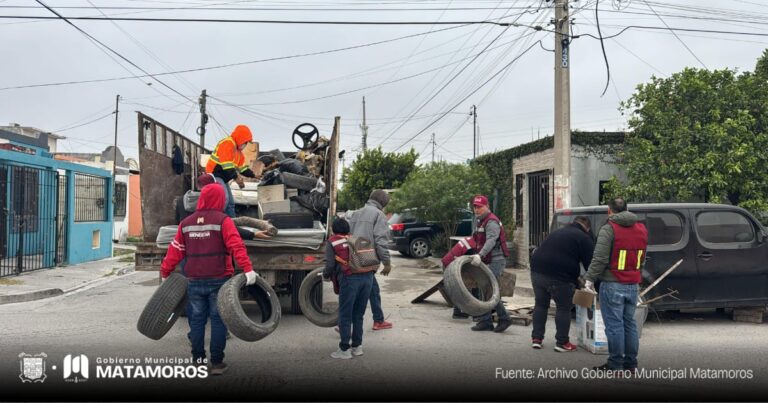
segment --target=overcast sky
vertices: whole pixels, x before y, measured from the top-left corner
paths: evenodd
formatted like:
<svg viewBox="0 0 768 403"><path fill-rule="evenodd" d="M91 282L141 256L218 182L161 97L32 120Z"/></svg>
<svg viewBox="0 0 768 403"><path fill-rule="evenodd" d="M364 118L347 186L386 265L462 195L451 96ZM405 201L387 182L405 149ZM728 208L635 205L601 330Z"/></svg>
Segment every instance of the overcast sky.
<svg viewBox="0 0 768 403"><path fill-rule="evenodd" d="M115 96L120 93L119 146L127 157L138 157L136 111L142 111L193 139L200 120L196 102L202 88L208 89L210 115L206 145L210 148L237 124L249 124L262 149L291 149L291 130L300 123L312 122L329 136L334 116L342 117L342 145L350 157L359 151L361 142L362 96L366 96L370 146L402 151L412 147L422 154L421 163L431 159L431 135L435 132L436 158L460 162L472 157L471 105L477 105L481 153L508 148L553 133L553 52L554 38L549 20L554 16L551 2L536 0L445 0L423 1L390 0L244 1L208 0L43 0L46 4L66 17L103 15L138 18L425 22L517 21L519 28L487 24L455 25L342 25L190 22L102 21L75 20L71 22L147 72L154 74L232 64L238 66L156 76L172 90L151 78L133 78L143 72L97 44L63 20L0 19L0 126L13 122L66 135L58 151L99 152L113 141ZM652 75L667 76L686 67L751 70L767 44L768 0L599 0L599 19L603 36L609 36L630 25L755 33L751 35L656 30L632 29L604 42L612 78L605 96L606 71L599 41L584 35L571 43L572 125L573 129L611 131L625 128L625 118L618 110L619 101L629 98L637 84L647 82ZM596 33L594 0L571 1L574 35ZM33 0L0 0L0 16L56 16ZM126 80L8 89L12 87L128 77ZM287 58L281 57L357 47L318 55Z"/></svg>

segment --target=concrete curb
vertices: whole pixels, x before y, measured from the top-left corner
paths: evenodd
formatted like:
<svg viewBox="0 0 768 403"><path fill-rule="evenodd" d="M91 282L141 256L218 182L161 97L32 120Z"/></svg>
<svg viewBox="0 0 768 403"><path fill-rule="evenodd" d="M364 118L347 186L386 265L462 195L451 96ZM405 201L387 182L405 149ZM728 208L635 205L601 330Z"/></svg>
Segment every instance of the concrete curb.
<svg viewBox="0 0 768 403"><path fill-rule="evenodd" d="M107 283L115 280L120 276L126 275L135 271L135 266L132 265L120 268L112 275L105 277L100 277L77 285L64 290L57 288L52 288L37 290L16 294L0 295L0 305L27 302L50 298L64 295L102 283Z"/></svg>

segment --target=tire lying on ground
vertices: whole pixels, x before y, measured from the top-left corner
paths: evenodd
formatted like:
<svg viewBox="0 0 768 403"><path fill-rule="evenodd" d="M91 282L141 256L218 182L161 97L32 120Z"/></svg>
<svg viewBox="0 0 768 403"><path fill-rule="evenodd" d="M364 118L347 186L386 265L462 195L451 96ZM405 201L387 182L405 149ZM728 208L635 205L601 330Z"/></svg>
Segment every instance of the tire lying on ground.
<svg viewBox="0 0 768 403"><path fill-rule="evenodd" d="M186 297L188 281L183 275L176 273L171 273L169 277L162 283L154 293L146 305L141 314L138 321L137 326L138 331L149 338L155 340L161 339L173 326L175 322L186 308Z"/></svg>
<svg viewBox="0 0 768 403"><path fill-rule="evenodd" d="M322 274L323 268L318 268L309 272L303 280L299 289L298 301L303 314L309 321L318 326L323 327L332 327L338 325L338 305L334 311L328 312L324 311L322 305L322 295L323 285Z"/></svg>
<svg viewBox="0 0 768 403"><path fill-rule="evenodd" d="M245 275L241 273L232 277L218 291L217 304L220 317L232 335L242 340L251 342L260 340L272 333L277 327L280 321L281 315L280 303L276 294L270 285L262 278L257 276L255 284L247 287ZM245 286L247 294L255 300L261 310L261 317L258 322L253 320L247 315L239 298L240 290Z"/></svg>
<svg viewBox="0 0 768 403"><path fill-rule="evenodd" d="M444 272L444 287L454 305L458 307L463 312L473 316L479 316L490 312L498 303L500 299L500 291L498 283L491 270L484 263L477 267L471 263L471 256L462 256L455 259ZM481 298L474 297L469 289L477 287L480 291Z"/></svg>

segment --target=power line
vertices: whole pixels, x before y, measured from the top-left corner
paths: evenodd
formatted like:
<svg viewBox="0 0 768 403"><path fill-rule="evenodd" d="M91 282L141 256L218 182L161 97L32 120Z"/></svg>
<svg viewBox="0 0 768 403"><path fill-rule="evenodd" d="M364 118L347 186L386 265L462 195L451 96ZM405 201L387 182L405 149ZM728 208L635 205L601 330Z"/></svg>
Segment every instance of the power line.
<svg viewBox="0 0 768 403"><path fill-rule="evenodd" d="M61 82L15 86L0 88L0 91L6 90L66 85L115 81L136 78L152 77L170 75L213 70L252 64L306 57L321 55L362 48L393 42L401 40L465 27L467 25L462 25L409 35L357 45L321 51L299 54L261 59L211 66L172 71L168 72L132 76L128 77L117 77L111 78Z"/></svg>
<svg viewBox="0 0 768 403"><path fill-rule="evenodd" d="M69 127L68 127L61 129L56 130L56 132L62 132L89 125L96 122L104 119L113 115L114 115L114 112L110 112L110 113L84 123Z"/></svg>
<svg viewBox="0 0 768 403"><path fill-rule="evenodd" d="M751 36L768 37L768 33L741 32L739 31L714 30L670 27L649 26L635 25L624 26L619 32L608 36L604 36L603 39L611 39L619 36L631 29L656 30L687 32L710 33L715 34L738 35ZM599 40L599 38L591 34L581 34L571 36L575 39L584 36Z"/></svg>
<svg viewBox="0 0 768 403"><path fill-rule="evenodd" d="M676 33L672 30L670 30L678 40L688 51L706 70L708 68L704 63ZM659 19L669 30L669 26L663 18L657 14L653 8L647 1L643 0L643 1L648 7ZM602 44L602 38L601 41ZM598 27L599 29L599 24Z"/></svg>
<svg viewBox="0 0 768 403"><path fill-rule="evenodd" d="M173 92L185 98L185 96L159 79L148 73L139 66L118 52L108 46L74 24L66 18L47 5L41 0L34 0L62 20L93 41L97 43L142 72L162 85Z"/></svg>

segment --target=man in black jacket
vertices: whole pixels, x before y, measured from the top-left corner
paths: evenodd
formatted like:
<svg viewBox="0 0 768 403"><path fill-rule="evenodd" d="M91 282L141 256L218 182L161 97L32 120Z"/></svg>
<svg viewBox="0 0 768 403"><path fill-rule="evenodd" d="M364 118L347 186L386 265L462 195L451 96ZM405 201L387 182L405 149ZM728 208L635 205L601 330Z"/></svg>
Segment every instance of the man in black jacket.
<svg viewBox="0 0 768 403"><path fill-rule="evenodd" d="M593 238L589 235L590 223L586 216L577 216L572 223L551 233L535 250L531 259L531 278L535 296L535 305L533 316L532 347L536 349L541 349L545 331L547 316L551 299L555 300L557 310L555 315L556 331L556 340L555 351L560 352L576 351L576 346L569 342L569 331L571 318L572 300L580 273L580 263L586 268L591 263L594 246Z"/></svg>

